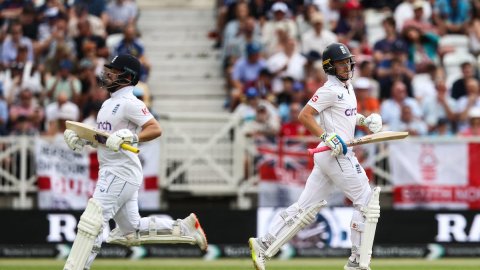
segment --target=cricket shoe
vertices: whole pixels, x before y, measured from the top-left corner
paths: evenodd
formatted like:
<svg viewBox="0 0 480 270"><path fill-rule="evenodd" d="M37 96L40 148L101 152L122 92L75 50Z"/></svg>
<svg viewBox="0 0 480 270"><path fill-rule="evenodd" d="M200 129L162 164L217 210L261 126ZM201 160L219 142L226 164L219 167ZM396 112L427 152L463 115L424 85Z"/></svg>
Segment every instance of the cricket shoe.
<svg viewBox="0 0 480 270"><path fill-rule="evenodd" d="M353 262L349 260L348 260L344 267L344 270L371 270L371 268L370 267L364 268L362 268L360 267L358 262L354 261Z"/></svg>
<svg viewBox="0 0 480 270"><path fill-rule="evenodd" d="M260 241L256 238L249 238L249 245L251 253L251 257L253 262L253 264L256 270L266 270L265 265L266 259L265 254L265 250L259 242Z"/></svg>
<svg viewBox="0 0 480 270"><path fill-rule="evenodd" d="M187 227L188 231L190 234L189 236L193 237L195 239L196 243L200 248L202 251L206 251L208 247L208 242L205 234L196 215L192 212L188 217L184 218L181 222Z"/></svg>

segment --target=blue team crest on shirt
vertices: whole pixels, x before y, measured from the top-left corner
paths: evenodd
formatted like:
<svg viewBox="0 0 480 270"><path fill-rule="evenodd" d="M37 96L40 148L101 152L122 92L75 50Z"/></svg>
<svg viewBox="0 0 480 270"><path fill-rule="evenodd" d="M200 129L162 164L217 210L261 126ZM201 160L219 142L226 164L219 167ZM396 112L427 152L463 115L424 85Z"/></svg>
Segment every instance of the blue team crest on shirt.
<svg viewBox="0 0 480 270"><path fill-rule="evenodd" d="M338 101L344 100L343 99L344 96L343 95L343 92L341 95L337 95Z"/></svg>
<svg viewBox="0 0 480 270"><path fill-rule="evenodd" d="M120 106L120 104L116 104L116 105L112 111L112 115L115 115L118 110Z"/></svg>

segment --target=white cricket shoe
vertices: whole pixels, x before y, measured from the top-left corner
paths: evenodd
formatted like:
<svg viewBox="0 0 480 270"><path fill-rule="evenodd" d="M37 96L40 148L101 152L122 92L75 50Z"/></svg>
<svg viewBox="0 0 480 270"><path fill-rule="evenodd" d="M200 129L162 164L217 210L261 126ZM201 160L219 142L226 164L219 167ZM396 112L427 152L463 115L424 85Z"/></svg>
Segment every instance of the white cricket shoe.
<svg viewBox="0 0 480 270"><path fill-rule="evenodd" d="M252 260L255 268L257 270L265 270L265 263L266 259L264 253L265 255L265 250L259 243L257 238L249 238L249 245L251 253Z"/></svg>
<svg viewBox="0 0 480 270"><path fill-rule="evenodd" d="M371 268L370 267L364 268L362 268L360 267L358 262L354 261L353 262L349 260L348 260L344 267L344 270L371 270Z"/></svg>
<svg viewBox="0 0 480 270"><path fill-rule="evenodd" d="M190 234L195 240L197 245L199 246L202 251L206 251L208 247L208 242L205 234L196 215L192 212L188 217L184 218L181 222L187 227Z"/></svg>

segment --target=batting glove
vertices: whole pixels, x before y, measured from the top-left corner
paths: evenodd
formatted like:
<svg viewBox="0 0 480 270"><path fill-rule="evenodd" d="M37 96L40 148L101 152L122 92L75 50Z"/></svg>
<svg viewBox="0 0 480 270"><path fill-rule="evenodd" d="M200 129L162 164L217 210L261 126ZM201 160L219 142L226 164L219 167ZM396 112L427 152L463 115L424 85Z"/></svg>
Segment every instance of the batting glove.
<svg viewBox="0 0 480 270"><path fill-rule="evenodd" d="M382 128L382 119L380 115L375 113L372 113L371 115L365 118L366 117L361 114L356 114L357 119L356 124L362 126L366 126L371 132L375 133L379 132Z"/></svg>
<svg viewBox="0 0 480 270"><path fill-rule="evenodd" d="M85 140L81 139L75 131L68 129L67 128L64 132L64 139L67 144L69 147L69 148L78 153L80 153L82 152L85 145Z"/></svg>
<svg viewBox="0 0 480 270"><path fill-rule="evenodd" d="M325 143L331 150L331 156L336 157L343 153L344 156L347 152L347 146L343 139L335 133L329 134L326 133L328 132L324 132L321 136L321 138Z"/></svg>
<svg viewBox="0 0 480 270"><path fill-rule="evenodd" d="M129 129L122 129L117 131L116 131L109 136L106 142L106 147L113 151L118 151L123 143L132 144L137 143L138 141L138 137L137 135L132 133Z"/></svg>

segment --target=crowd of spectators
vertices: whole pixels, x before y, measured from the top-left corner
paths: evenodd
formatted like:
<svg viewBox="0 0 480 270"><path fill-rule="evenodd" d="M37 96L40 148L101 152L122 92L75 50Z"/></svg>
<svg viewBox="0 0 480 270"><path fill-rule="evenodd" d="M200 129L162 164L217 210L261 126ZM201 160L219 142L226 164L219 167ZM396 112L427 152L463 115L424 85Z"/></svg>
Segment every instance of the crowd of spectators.
<svg viewBox="0 0 480 270"><path fill-rule="evenodd" d="M356 66L352 82L358 102L357 112L366 115L374 112L381 114L386 130L409 131L411 135L426 136L471 136L480 135L480 114L479 77L477 57L480 53L480 0L437 0L371 1L349 0L225 0L217 2L217 28L210 36L216 38L215 47L221 50L227 91L226 109L241 114L246 124L246 134L307 135L308 131L295 119L299 111L326 80L326 76L322 68L321 55L326 46L333 42L345 43L355 56ZM463 45L441 43L449 38L468 41ZM368 24L367 17L382 18L377 25Z"/></svg>
<svg viewBox="0 0 480 270"><path fill-rule="evenodd" d="M73 0L69 1L57 0L34 1L26 0L0 0L0 135L24 134L33 135L51 135L56 134L59 121L68 120L84 121L92 125L97 124L94 118L100 107L101 103L108 98L108 93L100 87L97 79L101 75L104 64L117 54L129 53L139 58L142 64L141 82L138 86L143 90L146 86L145 82L148 78L150 65L144 55L144 49L137 30L138 9L135 0Z"/></svg>

